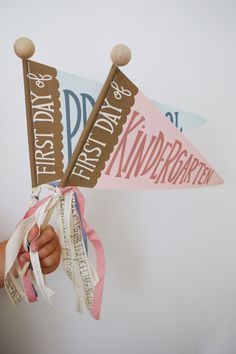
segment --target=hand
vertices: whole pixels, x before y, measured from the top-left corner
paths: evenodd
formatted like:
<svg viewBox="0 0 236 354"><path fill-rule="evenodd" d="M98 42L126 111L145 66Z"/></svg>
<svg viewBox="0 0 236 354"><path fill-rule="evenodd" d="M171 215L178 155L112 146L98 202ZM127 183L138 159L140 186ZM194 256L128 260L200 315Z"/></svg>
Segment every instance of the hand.
<svg viewBox="0 0 236 354"><path fill-rule="evenodd" d="M30 247L32 251L38 251L39 253L40 262L43 274L47 274L51 273L56 270L60 262L61 249L58 237L55 231L52 226L48 225L41 233L39 237L35 240L39 233L39 229L36 224L31 230L28 237L28 241L31 245ZM28 252L26 252L21 255L25 262L30 261L30 257Z"/></svg>

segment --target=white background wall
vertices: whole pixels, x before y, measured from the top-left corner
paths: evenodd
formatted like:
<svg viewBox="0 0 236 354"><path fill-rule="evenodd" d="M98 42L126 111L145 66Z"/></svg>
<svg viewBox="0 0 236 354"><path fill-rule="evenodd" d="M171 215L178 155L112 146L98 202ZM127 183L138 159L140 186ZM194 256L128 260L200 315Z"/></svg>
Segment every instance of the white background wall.
<svg viewBox="0 0 236 354"><path fill-rule="evenodd" d="M171 191L125 192L86 190L87 204L87 219L96 229L104 244L107 268L102 318L98 323L86 314L82 316L75 313L73 291L61 269L49 277L49 284L56 290L54 312L42 300L33 306L22 304L14 310L4 291L0 289L0 354L90 354L94 353L109 354L236 354L236 187L236 169L235 64L236 4L234 0L197 0L93 1L89 0L83 1L1 1L0 16L0 99L1 197L0 201L1 239L9 237L26 208L30 194L30 184L21 63L14 54L12 48L15 39L21 36L31 37L37 45L35 59L67 71L102 82L107 74L110 64L109 53L114 44L122 42L130 46L133 53L132 61L124 70L147 96L199 114L207 119L207 124L187 134L189 139L225 179L224 186L203 189Z"/></svg>

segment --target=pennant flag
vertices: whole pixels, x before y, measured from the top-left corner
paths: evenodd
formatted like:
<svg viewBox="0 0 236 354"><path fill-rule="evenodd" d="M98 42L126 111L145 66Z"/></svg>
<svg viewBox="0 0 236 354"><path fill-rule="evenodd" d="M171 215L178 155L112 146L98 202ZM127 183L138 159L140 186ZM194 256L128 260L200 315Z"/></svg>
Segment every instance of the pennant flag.
<svg viewBox="0 0 236 354"><path fill-rule="evenodd" d="M150 189L200 187L216 185L224 182L221 178L204 158L191 144L179 130L165 118L163 113L149 100L138 89L114 64L106 82L83 132L61 182L61 186L67 185L80 186L92 188L129 189Z"/></svg>
<svg viewBox="0 0 236 354"><path fill-rule="evenodd" d="M30 155L32 179L33 186L55 181L60 179L65 169L77 143L101 89L102 85L94 81L60 71L56 70L55 68L32 61L27 60L26 70L24 71L25 93L26 103L28 118L28 131ZM187 131L203 123L205 120L200 117L154 101L154 103L161 111L164 117L170 121L182 132Z"/></svg>

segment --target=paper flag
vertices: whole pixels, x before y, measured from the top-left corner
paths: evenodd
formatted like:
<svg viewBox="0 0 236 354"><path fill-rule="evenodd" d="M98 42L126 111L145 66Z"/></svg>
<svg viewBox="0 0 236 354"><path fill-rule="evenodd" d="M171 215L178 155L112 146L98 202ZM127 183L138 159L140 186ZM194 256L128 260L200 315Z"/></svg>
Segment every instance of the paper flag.
<svg viewBox="0 0 236 354"><path fill-rule="evenodd" d="M133 83L117 68L117 73L110 83L107 93L101 103L98 112L93 121L89 120L86 127L91 126L81 138L71 159L75 162L66 184L87 187L118 189L137 189L199 187L215 185L222 183L222 179L179 130L165 118L163 113L147 99Z"/></svg>
<svg viewBox="0 0 236 354"><path fill-rule="evenodd" d="M102 85L94 81L90 80L74 75L59 71L52 67L28 60L27 63L27 72L23 73L26 86L25 94L26 96L26 104L28 108L28 128L31 168L33 186L39 185L60 179L65 169L77 143L101 89ZM169 119L182 133L202 124L205 120L198 116L158 102L153 101L156 106L162 111L163 117Z"/></svg>

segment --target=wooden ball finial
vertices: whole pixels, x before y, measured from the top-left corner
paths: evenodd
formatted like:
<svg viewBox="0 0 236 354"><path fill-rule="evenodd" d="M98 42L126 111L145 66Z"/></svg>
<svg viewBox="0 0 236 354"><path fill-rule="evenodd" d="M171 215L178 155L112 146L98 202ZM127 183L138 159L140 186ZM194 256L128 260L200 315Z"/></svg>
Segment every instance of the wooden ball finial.
<svg viewBox="0 0 236 354"><path fill-rule="evenodd" d="M33 56L33 55L35 51L35 47L33 41L30 39L25 37L21 37L16 40L14 44L14 50L17 56L21 58L22 59L27 59Z"/></svg>
<svg viewBox="0 0 236 354"><path fill-rule="evenodd" d="M117 66L123 66L128 64L131 58L131 51L128 46L127 46L123 44L118 44L112 49L111 54L111 59L114 65L115 64Z"/></svg>

